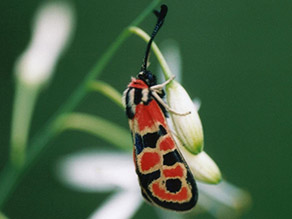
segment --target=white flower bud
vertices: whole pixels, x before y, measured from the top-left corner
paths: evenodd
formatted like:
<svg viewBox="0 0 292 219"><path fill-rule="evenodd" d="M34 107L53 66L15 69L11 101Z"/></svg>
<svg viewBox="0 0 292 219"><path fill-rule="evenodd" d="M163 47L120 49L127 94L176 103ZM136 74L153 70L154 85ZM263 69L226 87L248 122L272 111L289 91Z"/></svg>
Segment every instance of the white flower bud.
<svg viewBox="0 0 292 219"><path fill-rule="evenodd" d="M195 155L191 153L182 146L180 141L175 137L174 138L176 143L185 160L189 166L195 178L196 179L202 182L212 184L218 184L221 180L222 178L220 170L216 164L208 154L203 151L196 155Z"/></svg>
<svg viewBox="0 0 292 219"><path fill-rule="evenodd" d="M174 111L181 113L192 112L188 115L178 115L171 113L170 114L174 127L177 136L181 142L183 146L187 148L191 153L196 154L200 153L203 149L203 131L201 122L198 114L191 99L183 87L176 81L171 81L166 87L167 98L168 104Z"/></svg>
<svg viewBox="0 0 292 219"><path fill-rule="evenodd" d="M187 151L184 152L186 153L182 152L184 157L186 160L195 178L200 181L211 184L218 184L221 180L222 178L220 170L216 164L208 154L203 151L196 155L191 154Z"/></svg>
<svg viewBox="0 0 292 219"><path fill-rule="evenodd" d="M17 61L16 66L16 75L19 80L28 85L33 86L37 86L42 85L50 79L58 58L67 43L72 31L74 16L72 9L69 4L55 2L53 3L48 3L41 7L36 16L33 23L33 28L32 39L27 48Z"/></svg>

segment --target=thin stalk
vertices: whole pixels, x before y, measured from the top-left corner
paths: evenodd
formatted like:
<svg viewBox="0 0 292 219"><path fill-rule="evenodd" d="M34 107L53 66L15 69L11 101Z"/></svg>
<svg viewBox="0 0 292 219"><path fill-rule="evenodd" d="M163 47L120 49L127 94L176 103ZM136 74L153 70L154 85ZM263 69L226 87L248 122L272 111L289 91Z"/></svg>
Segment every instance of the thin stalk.
<svg viewBox="0 0 292 219"><path fill-rule="evenodd" d="M0 178L0 209L2 209L4 204L15 189L20 180L24 176L26 171L30 168L37 159L42 151L48 147L50 141L54 138L57 133L55 129L55 121L61 116L65 113L70 113L77 106L87 93L87 85L94 79L99 76L102 71L109 62L117 50L121 45L131 34L127 26L118 36L114 42L108 48L103 55L77 88L64 104L57 111L52 117L44 126L44 128L39 131L30 142L29 146L30 150L29 150L27 155L27 159L22 169L18 170L13 167L10 162L5 166L1 173ZM160 0L154 0L149 5L129 26L135 26L140 24L144 19L148 15L152 12L155 7L159 4Z"/></svg>
<svg viewBox="0 0 292 219"><path fill-rule="evenodd" d="M56 121L56 128L59 133L63 132L67 130L76 130L88 133L96 136L110 143L115 146L124 150L131 150L132 143L129 131L126 129L116 124L97 116L95 116L83 113L71 113L67 115L65 114Z"/></svg>
<svg viewBox="0 0 292 219"><path fill-rule="evenodd" d="M11 161L16 168L21 168L25 162L26 158L26 149L31 120L35 104L39 91L39 86L28 86L24 83L20 81L17 81L16 91L15 96L13 107L12 119L11 132L11 147L10 156Z"/></svg>
<svg viewBox="0 0 292 219"><path fill-rule="evenodd" d="M121 108L124 109L124 107L122 103L122 95L114 88L110 85L105 82L96 80L89 83L88 88L91 91L96 91L102 94L107 97L111 100Z"/></svg>
<svg viewBox="0 0 292 219"><path fill-rule="evenodd" d="M0 213L0 219L8 219L1 211Z"/></svg>

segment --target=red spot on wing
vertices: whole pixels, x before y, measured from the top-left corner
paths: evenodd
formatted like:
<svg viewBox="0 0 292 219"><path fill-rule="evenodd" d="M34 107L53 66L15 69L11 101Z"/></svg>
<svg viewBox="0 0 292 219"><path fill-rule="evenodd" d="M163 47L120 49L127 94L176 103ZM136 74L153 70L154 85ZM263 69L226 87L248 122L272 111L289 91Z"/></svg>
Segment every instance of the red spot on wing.
<svg viewBox="0 0 292 219"><path fill-rule="evenodd" d="M173 140L170 136L168 136L164 138L163 139L160 143L159 146L160 150L165 151L170 150L175 148L175 144Z"/></svg>
<svg viewBox="0 0 292 219"><path fill-rule="evenodd" d="M189 199L188 193L187 190L189 190L185 187L182 187L180 191L176 193L169 193L166 189L165 187L160 187L158 182L156 182L152 184L152 190L155 196L158 197L163 200L176 202L179 201L179 202L188 201Z"/></svg>
<svg viewBox="0 0 292 219"><path fill-rule="evenodd" d="M163 174L166 178L169 177L183 177L184 175L184 170L179 164L177 167L169 169L165 169L163 170Z"/></svg>
<svg viewBox="0 0 292 219"><path fill-rule="evenodd" d="M141 157L141 169L142 171L146 171L150 169L156 165L160 163L160 157L158 153L154 152L144 152Z"/></svg>
<svg viewBox="0 0 292 219"><path fill-rule="evenodd" d="M165 127L166 125L165 118L163 113L159 106L155 100L152 100L148 105L140 104L139 103L136 107L136 111L135 118L137 119L138 127L139 131L143 131L146 127L150 128L154 126L155 124L157 127L157 121Z"/></svg>

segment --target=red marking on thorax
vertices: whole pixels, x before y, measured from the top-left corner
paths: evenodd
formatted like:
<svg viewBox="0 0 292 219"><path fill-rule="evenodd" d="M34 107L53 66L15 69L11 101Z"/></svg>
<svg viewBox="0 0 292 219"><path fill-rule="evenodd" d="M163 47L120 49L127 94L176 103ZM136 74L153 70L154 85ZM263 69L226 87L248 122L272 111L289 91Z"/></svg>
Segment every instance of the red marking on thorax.
<svg viewBox="0 0 292 219"><path fill-rule="evenodd" d="M189 199L187 189L186 187L182 187L180 191L180 192L173 194L174 193L170 193L164 188L162 188L160 187L158 182L156 182L152 184L152 190L155 195L161 199L169 201L185 201Z"/></svg>
<svg viewBox="0 0 292 219"><path fill-rule="evenodd" d="M175 148L175 144L173 140L170 136L168 136L164 138L163 139L160 143L159 146L160 150L165 151L170 150Z"/></svg>
<svg viewBox="0 0 292 219"><path fill-rule="evenodd" d="M159 106L155 100L152 100L148 105L140 104L139 103L136 107L136 111L135 118L137 119L138 127L139 131L143 131L144 129L148 127L149 128L153 127L155 124L157 127L157 123L159 123L165 127L166 125L166 123L164 115L162 111Z"/></svg>
<svg viewBox="0 0 292 219"><path fill-rule="evenodd" d="M150 169L156 165L160 163L160 157L158 153L154 152L145 152L142 154L141 161L141 169L142 171L146 171Z"/></svg>
<svg viewBox="0 0 292 219"><path fill-rule="evenodd" d="M130 83L129 83L128 87L131 87L141 89L146 89L150 87L143 81L139 79L133 78L132 79Z"/></svg>
<svg viewBox="0 0 292 219"><path fill-rule="evenodd" d="M170 169L165 169L163 170L163 174L166 178L175 177L183 177L184 175L183 169L179 164L177 167Z"/></svg>

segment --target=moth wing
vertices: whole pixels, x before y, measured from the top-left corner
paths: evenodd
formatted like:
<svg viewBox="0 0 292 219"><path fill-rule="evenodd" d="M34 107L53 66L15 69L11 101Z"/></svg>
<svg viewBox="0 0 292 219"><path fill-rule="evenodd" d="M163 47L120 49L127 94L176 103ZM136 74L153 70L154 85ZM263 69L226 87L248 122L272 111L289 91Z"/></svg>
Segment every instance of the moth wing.
<svg viewBox="0 0 292 219"><path fill-rule="evenodd" d="M156 101L152 100L148 105L141 104L137 104L134 118L129 120L134 144L134 157L136 169L143 196L150 202L164 208L179 211L187 211L194 207L197 201L198 195L196 184L191 172L175 144L168 127L163 112Z"/></svg>

